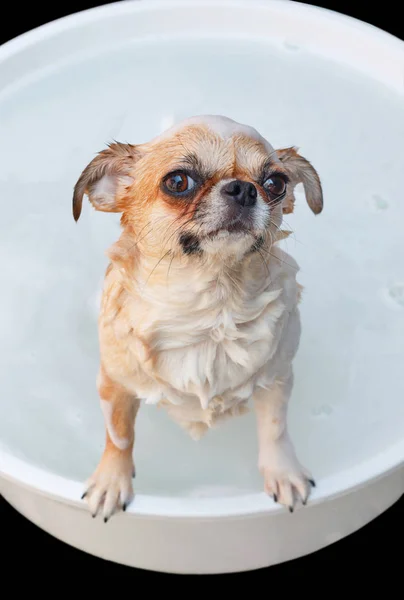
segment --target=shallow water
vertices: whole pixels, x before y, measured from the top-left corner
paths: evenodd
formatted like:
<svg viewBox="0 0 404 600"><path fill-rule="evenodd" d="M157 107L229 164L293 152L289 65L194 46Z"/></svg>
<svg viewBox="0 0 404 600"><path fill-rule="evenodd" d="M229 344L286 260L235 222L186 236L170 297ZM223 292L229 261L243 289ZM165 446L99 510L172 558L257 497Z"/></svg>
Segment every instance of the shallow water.
<svg viewBox="0 0 404 600"><path fill-rule="evenodd" d="M276 148L296 144L318 170L324 184L325 208L322 215L314 219L300 192L295 215L286 219L296 235L284 243L301 265L300 281L305 287L302 308L303 336L295 365L296 381L290 408L290 425L301 459L318 478L354 465L397 441L404 430L404 298L403 174L404 98L353 70L306 53L293 46L234 41L166 42L124 46L112 53L72 63L0 95L0 200L2 205L0 228L0 326L2 341L0 419L1 445L30 462L79 481L87 477L97 464L105 436L95 386L98 357L97 328L97 298L106 262L104 250L119 234L117 216L94 213L87 205L78 225L71 218L71 192L82 167L113 138L134 143L146 141L176 120L195 114L218 113L255 126ZM256 441L253 415L233 420L195 444L161 410L145 405L138 420L136 453L137 491L156 494L223 495L262 489L256 469Z"/></svg>

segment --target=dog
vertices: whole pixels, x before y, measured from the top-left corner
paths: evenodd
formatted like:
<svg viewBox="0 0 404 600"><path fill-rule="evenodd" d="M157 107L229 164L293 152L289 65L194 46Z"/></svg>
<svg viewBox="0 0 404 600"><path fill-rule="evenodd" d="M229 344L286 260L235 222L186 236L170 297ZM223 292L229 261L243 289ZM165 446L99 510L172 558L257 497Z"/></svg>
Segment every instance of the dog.
<svg viewBox="0 0 404 600"><path fill-rule="evenodd" d="M298 349L300 334L299 302L302 289L296 279L298 264L276 244L288 234L281 229L283 214L293 212L295 186L302 182L308 205L316 216L323 210L322 182L312 165L293 147L276 150L254 129L218 115L189 118L145 144L111 143L87 165L74 187L73 217L79 220L84 194L97 211L121 213L121 238L108 250L109 264L106 273L99 317L100 366L97 383L106 429L106 443L102 458L83 495L93 516L101 512L105 522L118 510L125 510L133 498L135 419L141 403L159 405L195 440L227 417L244 414L251 398L256 412L259 450L258 462L266 493L293 512L297 502L306 503L315 480L299 462L287 429L287 407L293 384L292 362Z"/></svg>

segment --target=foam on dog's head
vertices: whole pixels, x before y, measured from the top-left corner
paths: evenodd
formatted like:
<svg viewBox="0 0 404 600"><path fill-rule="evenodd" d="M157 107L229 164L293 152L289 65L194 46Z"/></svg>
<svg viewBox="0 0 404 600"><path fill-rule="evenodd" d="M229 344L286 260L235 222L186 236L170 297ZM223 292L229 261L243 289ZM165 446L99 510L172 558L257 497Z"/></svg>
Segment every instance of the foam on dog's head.
<svg viewBox="0 0 404 600"><path fill-rule="evenodd" d="M219 115L201 115L185 119L167 129L153 140L154 142L171 136L180 131L190 126L202 126L207 128L214 132L224 140L239 135L243 135L262 143L266 148L268 152L273 152L273 148L265 138L263 138L257 130L250 126L239 123L227 117Z"/></svg>

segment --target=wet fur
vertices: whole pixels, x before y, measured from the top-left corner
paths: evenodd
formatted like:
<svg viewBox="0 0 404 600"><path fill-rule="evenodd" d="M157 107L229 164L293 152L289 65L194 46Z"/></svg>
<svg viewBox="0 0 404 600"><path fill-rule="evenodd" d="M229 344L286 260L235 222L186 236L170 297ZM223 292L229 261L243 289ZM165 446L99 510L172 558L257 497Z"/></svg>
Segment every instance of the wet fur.
<svg viewBox="0 0 404 600"><path fill-rule="evenodd" d="M210 118L190 121L145 145L113 144L99 154L84 170L75 187L73 202L74 219L79 219L84 193L98 211L122 212L122 236L109 250L110 263L106 272L99 322L101 365L97 386L103 403L118 397L111 406L104 404L107 433L107 443L103 461L113 452L119 465L118 447L127 452L125 439L133 447L127 428L133 427L136 411L131 412L130 403L138 399L160 404L177 423L196 439L225 417L245 413L247 401L259 390L270 390L288 385L292 377L292 362L298 347L300 332L298 305L302 288L296 283L297 263L275 245L287 233L281 231L282 214L294 211L293 189L297 183L303 182L308 203L316 215L322 210L321 185L317 174L308 162L293 148L276 151L254 130L224 120L213 126ZM249 234L210 233L226 213L220 202L221 182L234 179L253 182L259 192L256 216ZM196 164L204 174L204 182L191 199L176 199L165 194L161 184L164 174L184 166L184 159ZM281 205L271 206L259 179L264 164L289 178L287 192ZM180 236L196 239L194 251L186 252ZM126 505L130 498L118 485L116 504ZM89 489L99 489L102 472L89 481ZM279 421L279 436L286 427L284 419L273 415L271 419ZM103 500L99 494L90 506L95 513ZM107 510L103 515L110 516L111 499Z"/></svg>

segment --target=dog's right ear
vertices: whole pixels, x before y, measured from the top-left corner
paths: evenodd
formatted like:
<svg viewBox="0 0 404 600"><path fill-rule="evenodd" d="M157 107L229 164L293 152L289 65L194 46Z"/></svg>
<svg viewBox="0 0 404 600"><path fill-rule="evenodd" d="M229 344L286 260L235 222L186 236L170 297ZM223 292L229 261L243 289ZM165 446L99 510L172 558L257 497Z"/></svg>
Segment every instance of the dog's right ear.
<svg viewBox="0 0 404 600"><path fill-rule="evenodd" d="M83 171L74 188L73 201L73 215L76 222L79 218L81 213L83 197L85 193L96 210L107 212L121 212L122 208L118 203L123 190L134 182L133 171L140 154L136 146L129 144L113 143L95 157Z"/></svg>

